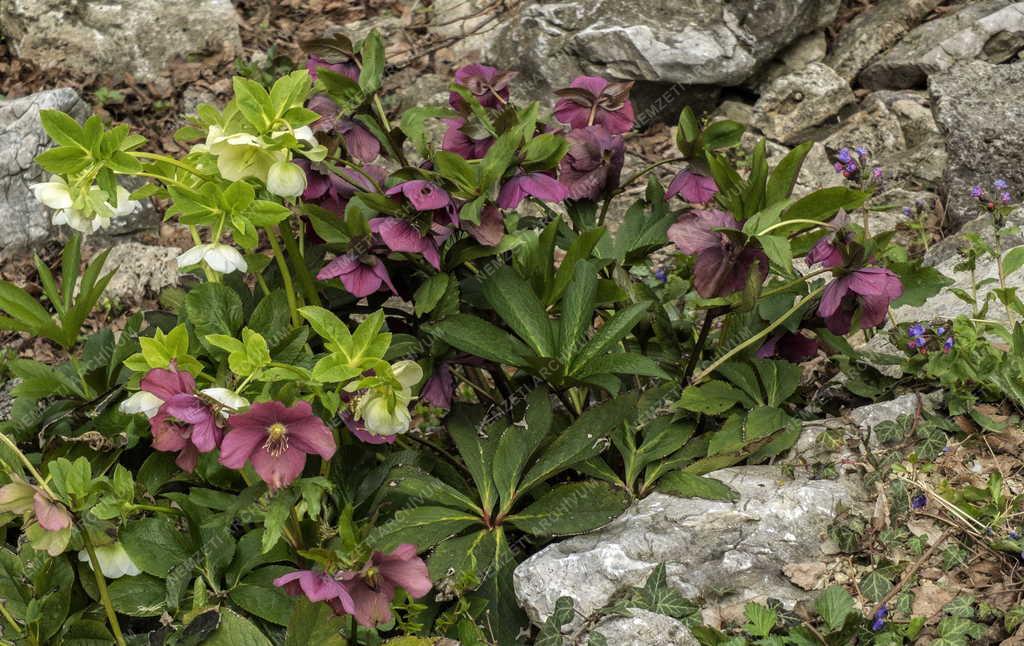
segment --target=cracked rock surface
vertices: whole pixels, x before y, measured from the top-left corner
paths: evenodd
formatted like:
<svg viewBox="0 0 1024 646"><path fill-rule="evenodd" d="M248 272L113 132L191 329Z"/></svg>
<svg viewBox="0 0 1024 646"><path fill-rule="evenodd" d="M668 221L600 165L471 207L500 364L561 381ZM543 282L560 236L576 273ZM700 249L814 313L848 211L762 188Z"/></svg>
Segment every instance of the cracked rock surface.
<svg viewBox="0 0 1024 646"><path fill-rule="evenodd" d="M829 24L836 14L839 0L780 0L766 4L757 0L646 0L596 0L592 2L529 2L495 34L486 58L498 63L514 60L531 87L530 95L538 96L565 84L580 72L668 85L677 83L685 86L740 85L797 39Z"/></svg>
<svg viewBox="0 0 1024 646"><path fill-rule="evenodd" d="M721 608L736 608L751 600L779 599L789 607L810 596L788 581L782 571L783 564L820 559L828 543L824 536L838 506L854 506L863 495L856 478L836 480L811 480L804 477L790 478L777 466L750 466L724 469L708 475L731 485L741 496L735 503L679 498L657 492L642 500L603 529L551 545L517 566L513 578L518 601L534 623L543 623L561 595L573 597L578 611L585 616L603 607L625 588L641 585L656 565L665 562L669 583L688 597L720 598ZM579 616L567 628L574 629L582 621Z"/></svg>
<svg viewBox="0 0 1024 646"><path fill-rule="evenodd" d="M17 55L43 66L93 73L99 70L111 75L131 74L142 80L155 80L174 57L213 52L240 53L242 48L236 12L231 0L105 0L101 2L86 0L0 0L0 28L12 44Z"/></svg>

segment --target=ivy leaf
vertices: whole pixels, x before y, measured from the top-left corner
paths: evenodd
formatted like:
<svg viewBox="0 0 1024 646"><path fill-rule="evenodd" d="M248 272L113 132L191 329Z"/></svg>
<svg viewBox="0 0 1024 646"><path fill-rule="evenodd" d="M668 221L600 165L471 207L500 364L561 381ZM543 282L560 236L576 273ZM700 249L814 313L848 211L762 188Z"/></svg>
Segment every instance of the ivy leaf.
<svg viewBox="0 0 1024 646"><path fill-rule="evenodd" d="M574 612L574 600L566 595L557 599L553 611L545 621L535 642L536 646L563 646L564 642L561 632L562 627L571 622Z"/></svg>
<svg viewBox="0 0 1024 646"><path fill-rule="evenodd" d="M876 569L864 576L859 583L859 587L864 596L872 602L876 603L882 600L892 587L892 583Z"/></svg>

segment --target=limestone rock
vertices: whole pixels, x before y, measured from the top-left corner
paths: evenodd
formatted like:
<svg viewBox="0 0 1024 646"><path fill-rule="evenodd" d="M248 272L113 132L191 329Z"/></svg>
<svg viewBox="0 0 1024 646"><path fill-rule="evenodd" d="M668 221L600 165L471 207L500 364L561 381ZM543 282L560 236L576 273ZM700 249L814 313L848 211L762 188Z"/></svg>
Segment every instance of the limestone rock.
<svg viewBox="0 0 1024 646"><path fill-rule="evenodd" d="M941 4L941 0L882 0L865 11L844 26L833 45L833 50L826 61L842 78L852 82L871 59L894 45L909 31L918 24L936 7Z"/></svg>
<svg viewBox="0 0 1024 646"><path fill-rule="evenodd" d="M0 253L8 248L34 243L45 239L50 235L52 213L48 208L36 201L29 185L47 180L48 175L34 163L34 158L52 145L50 139L43 129L39 117L40 111L48 109L65 111L80 122L90 113L89 108L73 89L64 88L45 91L25 97L0 102Z"/></svg>
<svg viewBox="0 0 1024 646"><path fill-rule="evenodd" d="M638 0L630 3L619 0L597 0L588 3L537 0L524 3L518 13L497 29L483 58L492 64L520 70L519 84L528 89L529 98L545 97L554 88L562 87L580 73L635 80L663 92L677 85L685 88L740 85L802 35L827 27L836 14L839 0L783 0L766 4L757 0Z"/></svg>
<svg viewBox="0 0 1024 646"><path fill-rule="evenodd" d="M864 496L856 479L827 480L789 479L780 467L752 466L725 469L709 474L733 487L742 497L735 503L679 498L658 493L646 497L602 530L550 545L520 564L513 573L516 596L533 623L541 623L550 614L557 599L565 594L575 599L577 610L585 616L606 605L619 592L642 583L658 563L665 562L669 583L689 598L723 592L722 604L730 607L751 600L780 599L788 608L809 596L789 582L781 570L785 563L812 561L822 556L822 538L838 505L853 506ZM569 627L581 624L578 616Z"/></svg>
<svg viewBox="0 0 1024 646"><path fill-rule="evenodd" d="M107 0L100 2L81 0L0 0L0 26L18 55L43 67L113 75L130 74L141 80L155 80L176 56L223 52L230 56L241 52L238 18L231 0Z"/></svg>
<svg viewBox="0 0 1024 646"><path fill-rule="evenodd" d="M785 50L758 75L759 85L770 82L788 73L798 71L810 63L823 61L827 53L827 40L824 31L818 31L802 37L795 42Z"/></svg>
<svg viewBox="0 0 1024 646"><path fill-rule="evenodd" d="M945 144L949 159L944 178L944 187L947 198L947 222L956 228L979 215L978 201L970 196L971 186L980 185L991 194L993 182L998 179L1006 180L1017 196L1024 187L1024 95L1024 63L1009 65L996 65L975 61L932 76L929 88L936 120L945 138Z"/></svg>
<svg viewBox="0 0 1024 646"><path fill-rule="evenodd" d="M631 617L610 617L600 622L590 634L598 633L605 637L607 643L622 646L699 646L699 643L686 626L672 617L639 609L630 609Z"/></svg>
<svg viewBox="0 0 1024 646"><path fill-rule="evenodd" d="M108 298L125 303L137 303L147 296L157 296L164 288L176 285L178 278L176 258L183 251L175 247L166 247L147 245L135 242L123 242L112 247L104 267L104 271L118 270L106 288L104 295Z"/></svg>
<svg viewBox="0 0 1024 646"><path fill-rule="evenodd" d="M754 124L769 138L784 144L795 144L814 136L826 123L839 115L843 109L855 101L849 84L823 63L812 63L801 70L782 77L771 83L756 103Z"/></svg>
<svg viewBox="0 0 1024 646"><path fill-rule="evenodd" d="M859 78L862 85L871 89L923 87L930 75L947 70L957 63L978 60L994 63L1005 63L1024 47L1024 3L1007 0L984 0L980 2L967 3L956 13L921 25L912 31L898 43L865 68Z"/></svg>

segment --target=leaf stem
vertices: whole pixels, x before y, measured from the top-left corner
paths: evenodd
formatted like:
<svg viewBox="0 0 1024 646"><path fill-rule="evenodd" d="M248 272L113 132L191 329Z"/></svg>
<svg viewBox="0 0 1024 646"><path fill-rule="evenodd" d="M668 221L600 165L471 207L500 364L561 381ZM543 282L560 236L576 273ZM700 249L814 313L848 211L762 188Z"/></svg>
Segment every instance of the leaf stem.
<svg viewBox="0 0 1024 646"><path fill-rule="evenodd" d="M300 251L289 222L287 221L278 227L286 250L292 262L304 295L307 304L320 306L320 301L313 278Z"/></svg>
<svg viewBox="0 0 1024 646"><path fill-rule="evenodd" d="M128 154L138 158L147 159L170 164L188 172L204 180L209 179L209 176L202 173L194 167L174 158L162 155L140 151L128 152Z"/></svg>
<svg viewBox="0 0 1024 646"><path fill-rule="evenodd" d="M785 283L782 285L761 293L760 298L764 298L770 296L787 291L791 288L799 284L806 282L811 279L820 275L831 272L832 270L828 268L822 268L811 272L801 276L801 277Z"/></svg>
<svg viewBox="0 0 1024 646"><path fill-rule="evenodd" d="M630 176L620 183L619 187L612 195L617 195L623 192L633 182L651 172L664 165L686 161L686 158L680 157L660 161L651 164Z"/></svg>
<svg viewBox="0 0 1024 646"><path fill-rule="evenodd" d="M40 488L55 502L60 500L48 486L46 481L31 462L6 433L0 433L0 438L10 449L14 451L20 460L36 480Z"/></svg>
<svg viewBox="0 0 1024 646"><path fill-rule="evenodd" d="M277 234L276 227L267 227L267 237L271 246L278 268L281 274L282 280L286 294L292 321L294 327L298 327L301 323L294 286L288 264L282 252L280 245L277 240Z"/></svg>
<svg viewBox="0 0 1024 646"><path fill-rule="evenodd" d="M105 579L102 573L98 559L96 555L94 547L88 534L88 530L84 528L80 528L80 533L82 537L84 545L89 557L90 564L94 574L99 594L103 605L116 642L120 646L125 646L126 643L120 628L117 617L112 605L108 591Z"/></svg>
<svg viewBox="0 0 1024 646"><path fill-rule="evenodd" d="M820 227L827 228L835 228L827 223L806 219L790 219L788 220L782 221L768 227L755 235L759 236L766 235L772 231L794 224L810 224L812 229Z"/></svg>
<svg viewBox="0 0 1024 646"><path fill-rule="evenodd" d="M766 337L808 302L820 295L826 289L823 285L795 303L791 308L760 332L748 339L720 357L694 377L693 384L697 384L714 372L719 367L734 356Z"/></svg>

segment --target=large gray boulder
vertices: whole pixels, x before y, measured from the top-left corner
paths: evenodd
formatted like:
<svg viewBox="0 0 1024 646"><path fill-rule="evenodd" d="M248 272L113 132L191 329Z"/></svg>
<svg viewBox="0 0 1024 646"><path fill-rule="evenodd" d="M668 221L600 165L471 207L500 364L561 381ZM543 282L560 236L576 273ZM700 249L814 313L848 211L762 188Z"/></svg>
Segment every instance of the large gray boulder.
<svg viewBox="0 0 1024 646"><path fill-rule="evenodd" d="M549 616L558 597L570 595L583 618L600 609L628 587L641 585L657 564L665 563L669 583L687 597L719 598L718 611L729 617L747 601L774 598L790 607L809 596L789 582L781 570L786 563L813 561L824 555L828 544L825 534L838 506L855 507L863 496L857 479L821 480L788 477L779 466L748 466L720 470L709 475L731 485L741 496L736 503L680 498L658 493L646 497L606 527L591 534L578 536L549 546L520 564L513 573L517 599L532 621L539 624ZM568 629L580 626L583 620L578 615Z"/></svg>
<svg viewBox="0 0 1024 646"><path fill-rule="evenodd" d="M40 110L48 109L64 111L81 122L90 112L89 106L83 102L74 90L65 88L41 92L26 97L0 102L0 253L8 248L34 243L45 239L50 235L52 211L35 200L29 185L47 180L47 174L33 162L36 156L52 145L39 120Z"/></svg>
<svg viewBox="0 0 1024 646"><path fill-rule="evenodd" d="M131 241L116 244L111 248L104 267L105 271L117 270L104 292L104 297L126 304L137 304L145 298L158 296L164 289L176 285L179 276L176 258L183 252L180 248L149 245Z"/></svg>
<svg viewBox="0 0 1024 646"><path fill-rule="evenodd" d="M958 12L919 26L864 69L858 78L863 86L874 89L900 89L924 86L930 75L948 70L957 63L978 60L994 63L1001 63L1011 60L1024 46L1024 2L1012 2L1008 0L984 0L965 4Z"/></svg>
<svg viewBox="0 0 1024 646"><path fill-rule="evenodd" d="M894 45L909 31L923 20L943 0L881 0L849 22L838 35L833 45L833 49L826 61L840 76L852 82L871 59Z"/></svg>
<svg viewBox="0 0 1024 646"><path fill-rule="evenodd" d="M17 55L42 67L112 75L130 74L141 80L155 80L176 56L223 52L230 57L242 51L237 16L231 0L106 0L99 2L88 0L0 0L0 29L12 45Z"/></svg>
<svg viewBox="0 0 1024 646"><path fill-rule="evenodd" d="M635 0L596 0L592 2L554 1L528 1L492 38L484 59L501 67L511 67L521 72L519 84L531 98L545 95L553 88L563 87L580 73L635 80L668 89L676 85L687 87L740 85L802 35L822 28L834 20L839 0L779 0L768 4L754 0Z"/></svg>
<svg viewBox="0 0 1024 646"><path fill-rule="evenodd" d="M73 89L63 88L0 102L0 255L5 255L17 248L42 242L53 237L58 228L51 224L53 211L38 202L29 187L34 183L48 181L49 175L33 162L35 157L52 145L40 122L40 110L63 110L80 122L90 114L90 109ZM131 215L115 217L109 228L102 231L106 234L116 235L140 230L159 222L159 217L149 200L145 200ZM126 188L137 187L140 182L124 181Z"/></svg>
<svg viewBox="0 0 1024 646"><path fill-rule="evenodd" d="M978 60L932 76L929 85L936 120L945 138L948 162L943 183L947 196L946 212L948 224L957 227L975 218L980 212L977 200L970 195L971 186L980 185L991 195L993 182L998 179L1006 180L1017 196L1024 187L1024 68L1024 63L1008 65L992 65Z"/></svg>

